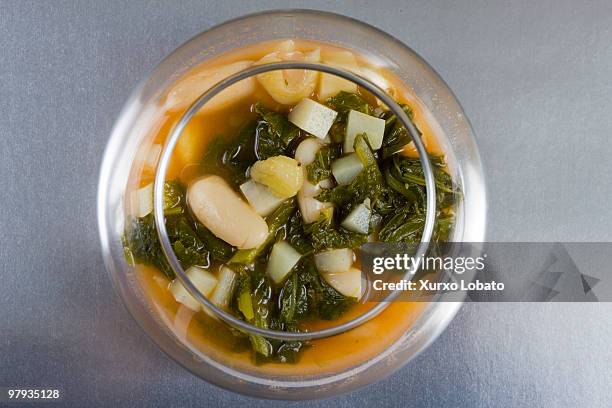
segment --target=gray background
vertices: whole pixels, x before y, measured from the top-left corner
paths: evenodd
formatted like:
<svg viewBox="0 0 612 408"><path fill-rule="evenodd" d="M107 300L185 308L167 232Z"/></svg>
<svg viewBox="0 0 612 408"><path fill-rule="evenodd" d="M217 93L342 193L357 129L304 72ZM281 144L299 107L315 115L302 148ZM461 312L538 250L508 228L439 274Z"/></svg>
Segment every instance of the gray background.
<svg viewBox="0 0 612 408"><path fill-rule="evenodd" d="M77 406L102 405L131 406L233 405L266 406L284 405L239 396L216 388L192 376L162 354L143 334L121 305L103 268L97 234L95 207L97 175L103 150L113 122L132 88L167 53L198 32L240 14L271 8L300 6L293 1L239 2L168 1L146 2L46 2L0 1L0 265L0 386L59 386L67 392L64 402ZM490 195L490 236L491 240L577 241L612 241L612 223L609 216L612 164L612 1L435 1L330 3L312 0L307 7L338 11L368 22L400 38L430 62L456 93L472 122L485 163ZM428 350L391 377L352 394L313 403L318 406L501 406L608 407L612 405L612 304L466 304L446 331Z"/></svg>

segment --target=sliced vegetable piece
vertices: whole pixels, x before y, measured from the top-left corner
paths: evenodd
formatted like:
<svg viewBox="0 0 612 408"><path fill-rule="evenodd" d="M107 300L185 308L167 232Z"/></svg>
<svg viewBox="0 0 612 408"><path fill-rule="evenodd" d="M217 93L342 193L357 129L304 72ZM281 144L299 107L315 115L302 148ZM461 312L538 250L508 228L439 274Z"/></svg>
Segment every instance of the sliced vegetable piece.
<svg viewBox="0 0 612 408"><path fill-rule="evenodd" d="M362 283L361 272L358 268L351 267L347 271L336 273L321 273L326 282L344 296L350 297L359 300L362 295Z"/></svg>
<svg viewBox="0 0 612 408"><path fill-rule="evenodd" d="M315 254L315 263L317 268L320 272L337 273L348 271L353 263L354 258L354 254L352 250L348 248L344 248L340 249L336 249L322 252Z"/></svg>
<svg viewBox="0 0 612 408"><path fill-rule="evenodd" d="M266 272L272 281L278 284L284 280L299 261L302 255L291 246L291 245L284 241L280 241L275 243L272 249L267 266Z"/></svg>
<svg viewBox="0 0 612 408"><path fill-rule="evenodd" d="M228 243L241 249L255 248L264 242L268 234L268 227L264 219L250 206L219 176L211 175L198 180L188 188L187 200L196 218L215 235Z"/></svg>
<svg viewBox="0 0 612 408"><path fill-rule="evenodd" d="M381 119L353 110L351 110L348 115L345 139L344 144L344 152L353 152L354 150L353 144L356 136L363 133L367 134L367 139L372 149L377 151L382 145L385 128L385 121Z"/></svg>
<svg viewBox="0 0 612 408"><path fill-rule="evenodd" d="M364 168L364 166L355 152L331 162L331 170L333 175L339 185L349 185Z"/></svg>
<svg viewBox="0 0 612 408"><path fill-rule="evenodd" d="M186 270L186 274L191 282L204 296L208 298L215 288L218 281L214 275L205 269L193 266ZM176 301L181 303L193 311L197 311L201 310L201 305L188 291L178 279L175 279L170 286L170 290Z"/></svg>
<svg viewBox="0 0 612 408"><path fill-rule="evenodd" d="M267 186L274 195L284 200L297 194L303 183L304 179L304 175L302 169L299 164L295 159L281 155L268 158L268 159L256 162L251 169L251 177L257 182Z"/></svg>
<svg viewBox="0 0 612 408"><path fill-rule="evenodd" d="M219 272L217 285L216 286L210 297L210 301L220 309L226 309L228 306L233 294L236 278L236 274L233 270L226 266L222 266Z"/></svg>
<svg viewBox="0 0 612 408"><path fill-rule="evenodd" d="M341 226L347 229L347 230L362 234L367 234L369 231L371 212L366 203L362 203L357 205L348 215L342 222Z"/></svg>
<svg viewBox="0 0 612 408"><path fill-rule="evenodd" d="M335 120L337 112L319 103L307 98L304 98L294 107L288 116L289 121L291 122L301 129L321 139L324 139Z"/></svg>
<svg viewBox="0 0 612 408"><path fill-rule="evenodd" d="M258 214L264 217L273 212L283 201L283 199L278 197L271 192L269 188L262 184L258 183L253 180L249 180L240 186L240 189L249 203L255 210Z"/></svg>
<svg viewBox="0 0 612 408"><path fill-rule="evenodd" d="M153 183L150 183L145 186L131 193L131 206L132 214L136 217L141 218L147 215L152 212L153 208Z"/></svg>

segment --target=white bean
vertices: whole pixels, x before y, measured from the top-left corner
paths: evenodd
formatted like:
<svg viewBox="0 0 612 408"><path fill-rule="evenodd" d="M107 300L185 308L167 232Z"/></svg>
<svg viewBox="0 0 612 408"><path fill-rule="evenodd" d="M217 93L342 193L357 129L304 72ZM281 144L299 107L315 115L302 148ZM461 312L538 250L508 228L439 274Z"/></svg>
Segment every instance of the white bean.
<svg viewBox="0 0 612 408"><path fill-rule="evenodd" d="M317 220L321 211L326 208L328 208L333 204L321 202L314 198L321 192L321 185L329 186L329 180L324 180L316 185L314 185L308 181L305 167L313 162L318 151L322 146L321 142L314 138L308 138L301 142L296 149L294 158L300 163L304 172L304 181L302 186L297 195L298 202L303 219L307 223L311 223Z"/></svg>
<svg viewBox="0 0 612 408"><path fill-rule="evenodd" d="M321 142L314 138L307 138L299 144L296 150L294 158L303 166L307 166L313 162L318 151L322 146Z"/></svg>
<svg viewBox="0 0 612 408"><path fill-rule="evenodd" d="M207 176L195 182L189 186L187 194L187 201L196 218L215 235L228 243L241 249L255 248L264 242L268 234L268 227L264 219L250 206L219 176Z"/></svg>

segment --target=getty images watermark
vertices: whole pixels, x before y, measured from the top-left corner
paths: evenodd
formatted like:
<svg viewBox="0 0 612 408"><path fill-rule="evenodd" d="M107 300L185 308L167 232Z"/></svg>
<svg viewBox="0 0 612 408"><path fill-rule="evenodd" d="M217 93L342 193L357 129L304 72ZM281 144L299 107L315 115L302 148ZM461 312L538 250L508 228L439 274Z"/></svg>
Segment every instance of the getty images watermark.
<svg viewBox="0 0 612 408"><path fill-rule="evenodd" d="M364 298L370 301L388 301L390 295L394 294L393 301L485 301L489 302L554 301L612 301L612 284L607 259L612 252L612 243L454 243L432 244L426 256L416 257L416 245L377 243L364 244L361 249L360 261L364 280Z"/></svg>
<svg viewBox="0 0 612 408"><path fill-rule="evenodd" d="M371 281L372 288L377 291L432 291L436 292L457 291L503 291L505 286L503 282L490 281L484 282L478 279L470 280L461 279L452 281L437 281L426 278L414 279L414 275L421 269L427 271L446 271L460 276L484 271L486 266L485 261L487 257L486 253L481 256L426 256L416 257L405 253L383 256L373 256L372 261L372 273L379 278ZM384 279L385 273L399 271L407 272L404 277L396 281L388 281Z"/></svg>

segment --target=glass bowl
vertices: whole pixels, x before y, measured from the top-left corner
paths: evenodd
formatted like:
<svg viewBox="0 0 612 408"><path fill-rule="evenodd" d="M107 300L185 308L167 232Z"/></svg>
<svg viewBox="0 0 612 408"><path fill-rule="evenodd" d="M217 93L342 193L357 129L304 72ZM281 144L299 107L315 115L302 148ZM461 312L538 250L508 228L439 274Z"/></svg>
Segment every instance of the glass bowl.
<svg viewBox="0 0 612 408"><path fill-rule="evenodd" d="M486 228L486 193L481 162L470 125L460 105L447 85L425 61L400 41L373 27L342 15L306 10L278 10L249 15L224 23L198 35L181 46L161 62L134 91L121 112L105 151L99 180L98 201L98 219L103 257L112 280L128 310L145 331L162 350L191 372L211 383L236 392L264 398L285 399L309 399L326 397L346 392L379 380L399 369L437 338L462 306L457 302L441 302L424 304L419 315L397 340L379 354L337 372L301 374L297 373L272 375L256 370L248 370L227 364L201 350L192 347L173 331L152 305L135 276L134 268L125 261L122 239L126 219L125 200L131 188L130 177L137 161L153 142L155 118L163 114L164 106L161 99L167 89L194 66L230 50L265 41L293 38L313 40L351 49L391 71L410 87L428 109L439 126L440 144L446 153L450 171L464 195L457 209L457 219L452 238L454 242L483 242Z"/></svg>

